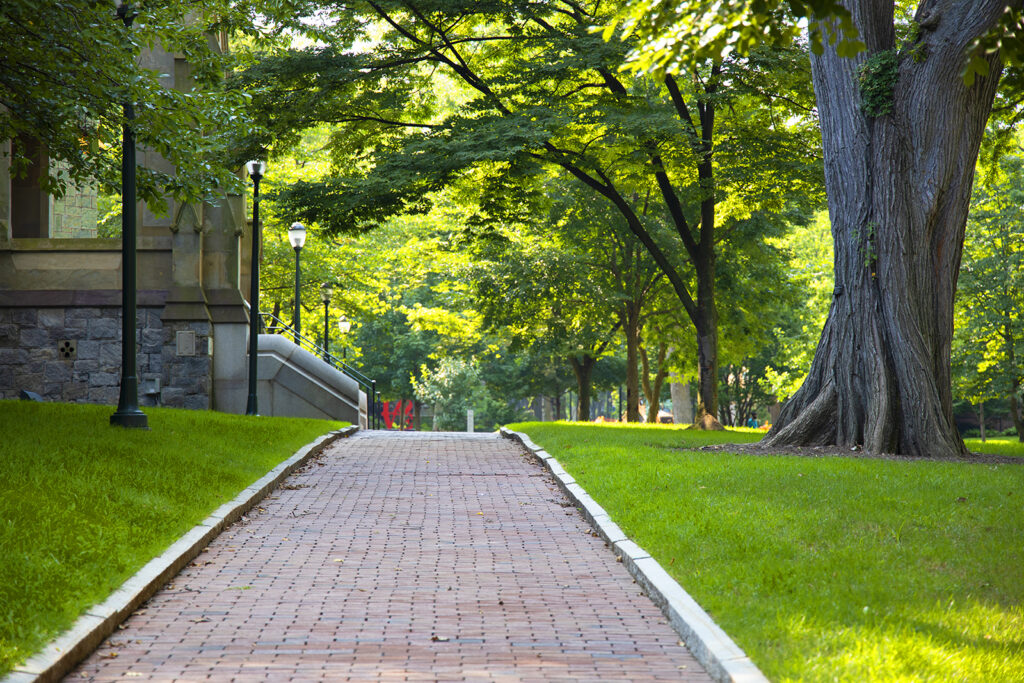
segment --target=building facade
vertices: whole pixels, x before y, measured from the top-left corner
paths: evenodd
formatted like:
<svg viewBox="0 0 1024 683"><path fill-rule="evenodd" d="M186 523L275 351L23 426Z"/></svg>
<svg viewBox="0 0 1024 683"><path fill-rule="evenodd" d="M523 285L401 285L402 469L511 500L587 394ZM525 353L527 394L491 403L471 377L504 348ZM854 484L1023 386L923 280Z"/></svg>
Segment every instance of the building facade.
<svg viewBox="0 0 1024 683"><path fill-rule="evenodd" d="M61 199L42 192L40 180L56 169L43 147L25 139L17 141L32 161L27 168L12 174L10 164L12 141L0 142L0 398L17 398L22 390L36 392L48 400L116 404L119 392L121 357L121 240L97 238L97 193L94 187L72 187ZM138 230L137 279L137 350L140 403L244 412L245 354L248 316L245 304L250 236L242 196L224 196L214 203L182 204L168 200L164 211L152 212L142 203L135 207ZM142 54L143 66L164 74L166 86L181 89L191 87L188 65L181 56L155 49ZM172 172L165 159L146 149L136 150L140 165Z"/></svg>

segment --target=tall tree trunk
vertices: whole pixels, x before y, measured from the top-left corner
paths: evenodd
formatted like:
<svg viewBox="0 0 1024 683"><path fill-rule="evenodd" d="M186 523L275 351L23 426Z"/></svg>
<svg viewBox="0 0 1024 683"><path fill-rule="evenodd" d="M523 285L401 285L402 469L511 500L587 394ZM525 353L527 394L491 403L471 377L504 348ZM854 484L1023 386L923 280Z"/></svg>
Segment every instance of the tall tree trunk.
<svg viewBox="0 0 1024 683"><path fill-rule="evenodd" d="M950 359L954 299L976 159L1001 70L997 55L989 57L990 75L967 87L961 78L969 44L992 28L1004 9L1004 0L941 0L920 3L916 19L921 29L915 44L900 49L890 113L869 114L863 107L859 83L859 66L894 47L893 3L879 0L850 0L847 4L868 50L854 58L839 58L833 45L811 61L822 131L826 179L835 255L835 288L830 311L806 382L787 404L764 442L766 446L805 445L862 445L866 451L924 455L958 456L967 452L953 422Z"/></svg>
<svg viewBox="0 0 1024 683"><path fill-rule="evenodd" d="M557 421L562 419L562 393L560 392L555 394L552 400L554 417L554 420Z"/></svg>
<svg viewBox="0 0 1024 683"><path fill-rule="evenodd" d="M715 280L714 252L712 248L701 254L700 258L695 261L698 279L697 288L697 312L694 321L696 333L698 359L698 399L694 425L702 429L722 429L715 415L719 408L718 383L718 317L714 294Z"/></svg>
<svg viewBox="0 0 1024 683"><path fill-rule="evenodd" d="M639 357L640 335L640 307L631 303L625 306L622 314L624 319L623 330L626 340L626 422L640 422L639 403Z"/></svg>

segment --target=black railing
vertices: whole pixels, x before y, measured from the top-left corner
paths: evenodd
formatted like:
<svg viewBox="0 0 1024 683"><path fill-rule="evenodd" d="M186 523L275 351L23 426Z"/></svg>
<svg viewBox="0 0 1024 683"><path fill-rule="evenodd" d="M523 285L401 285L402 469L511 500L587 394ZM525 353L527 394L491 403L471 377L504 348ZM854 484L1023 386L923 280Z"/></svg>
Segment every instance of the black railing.
<svg viewBox="0 0 1024 683"><path fill-rule="evenodd" d="M369 408L368 423L369 428L379 429L382 421L380 398L376 390L376 381L369 378L358 370L337 357L325 349L315 340L295 331L291 326L270 313L260 313L262 331L269 334L281 334L289 336L302 348L319 357L333 367L354 380L367 395Z"/></svg>

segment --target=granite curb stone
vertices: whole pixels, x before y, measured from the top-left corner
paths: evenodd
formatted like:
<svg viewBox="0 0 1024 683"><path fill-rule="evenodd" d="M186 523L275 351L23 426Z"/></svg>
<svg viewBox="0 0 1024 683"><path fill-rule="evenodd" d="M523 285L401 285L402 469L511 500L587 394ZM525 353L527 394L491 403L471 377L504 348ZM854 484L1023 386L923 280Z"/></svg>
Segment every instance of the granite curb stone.
<svg viewBox="0 0 1024 683"><path fill-rule="evenodd" d="M767 683L768 680L741 648L717 625L706 611L642 548L627 537L608 515L564 469L555 458L538 447L524 434L502 427L500 432L503 437L519 441L552 473L559 486L577 505L583 515L601 537L612 546L613 550L646 593L659 608L694 656L714 679L723 683Z"/></svg>
<svg viewBox="0 0 1024 683"><path fill-rule="evenodd" d="M350 436L359 429L355 425L327 434L304 446L256 482L245 489L232 501L221 506L155 558L146 564L103 602L88 609L71 627L2 679L0 683L46 683L59 680L87 656L135 610L201 552L225 527L238 520L295 470L335 440Z"/></svg>

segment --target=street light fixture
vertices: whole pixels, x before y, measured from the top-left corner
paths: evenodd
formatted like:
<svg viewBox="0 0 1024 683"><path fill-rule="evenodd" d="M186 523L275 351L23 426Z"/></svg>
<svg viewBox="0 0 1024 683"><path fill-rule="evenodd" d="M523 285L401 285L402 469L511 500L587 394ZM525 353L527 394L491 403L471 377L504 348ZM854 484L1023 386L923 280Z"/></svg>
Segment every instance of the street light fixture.
<svg viewBox="0 0 1024 683"><path fill-rule="evenodd" d="M295 252L295 288L293 321L294 339L295 345L300 345L301 325L301 318L300 277L300 252L304 245L306 236L306 228L302 223L296 222L290 226L288 233L289 241Z"/></svg>
<svg viewBox="0 0 1024 683"><path fill-rule="evenodd" d="M136 359L137 286L136 269L136 145L134 128L134 106L128 99L123 105L122 181L122 357L119 402L115 412L110 418L110 424L127 428L148 429L148 418L138 407L138 383ZM124 1L118 3L117 15L129 32L137 13Z"/></svg>
<svg viewBox="0 0 1024 683"><path fill-rule="evenodd" d="M257 394L257 361L259 325L259 261L262 238L259 222L259 184L265 173L266 165L263 160L253 160L246 163L246 169L253 182L253 204L252 237L250 269L251 273L250 284L249 356L248 375L248 397L246 415L258 415Z"/></svg>
<svg viewBox="0 0 1024 683"><path fill-rule="evenodd" d="M343 314L337 323L342 336L342 360L345 361L347 349L345 345L347 333L351 330L351 323Z"/></svg>
<svg viewBox="0 0 1024 683"><path fill-rule="evenodd" d="M330 283L326 282L321 285L321 298L324 305L324 325L323 348L325 361L329 356L329 312L328 308L333 293L333 289Z"/></svg>

